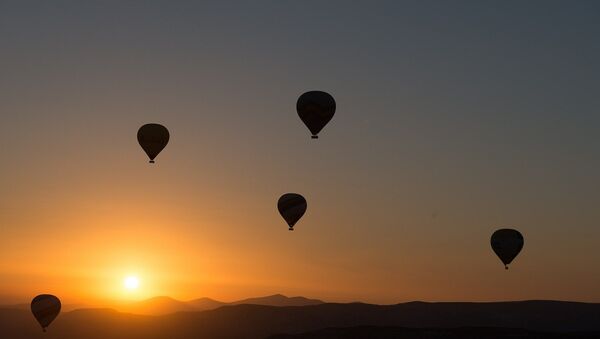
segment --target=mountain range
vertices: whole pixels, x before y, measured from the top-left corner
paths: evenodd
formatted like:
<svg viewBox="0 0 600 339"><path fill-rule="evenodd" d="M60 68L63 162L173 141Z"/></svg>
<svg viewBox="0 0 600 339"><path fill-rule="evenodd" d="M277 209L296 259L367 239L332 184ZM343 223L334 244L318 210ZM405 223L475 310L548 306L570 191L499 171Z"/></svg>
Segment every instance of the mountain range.
<svg viewBox="0 0 600 339"><path fill-rule="evenodd" d="M48 329L48 333L43 333L28 310L13 308L0 308L0 337L13 339L58 338L64 339L73 338L99 339L104 338L142 339L241 338L247 339L282 338L485 338L555 338L559 337L576 338L600 338L600 304L557 301L532 301L476 303L448 302L439 303L413 302L391 305L321 303L312 299L273 296L247 300L254 304L246 304L242 301L203 311L190 310L162 315L143 315L120 312L109 309L81 309L62 313ZM311 302L315 304L301 306L278 306L258 305L257 302L270 302L280 299L283 303L296 302ZM187 307L215 306L215 302L202 299L182 303ZM167 303L170 307L175 304L164 298L147 300L151 305Z"/></svg>
<svg viewBox="0 0 600 339"><path fill-rule="evenodd" d="M120 312L137 314L142 315L164 315L179 312L187 312L212 310L223 306L248 304L255 305L276 306L280 307L285 306L302 306L315 305L324 303L323 301L315 299L311 299L299 296L295 297L288 297L280 294L251 298L230 302L224 302L205 297L186 301L179 300L166 296L159 296L139 301L132 302L104 303L99 306L93 306L81 304L63 304L61 312L68 312L80 309L95 309L100 308L113 309ZM12 305L0 305L0 308L7 309L15 309L30 310L30 304L14 304Z"/></svg>
<svg viewBox="0 0 600 339"><path fill-rule="evenodd" d="M250 298L232 302L223 302L208 298L201 298L188 301L180 301L169 297L163 296L156 297L141 301L115 307L118 311L146 315L162 315L179 312L202 311L212 310L223 306L232 305L254 305L275 306L279 307L288 306L300 306L317 305L325 302L315 299L310 299L302 297L288 297L278 294L262 297Z"/></svg>

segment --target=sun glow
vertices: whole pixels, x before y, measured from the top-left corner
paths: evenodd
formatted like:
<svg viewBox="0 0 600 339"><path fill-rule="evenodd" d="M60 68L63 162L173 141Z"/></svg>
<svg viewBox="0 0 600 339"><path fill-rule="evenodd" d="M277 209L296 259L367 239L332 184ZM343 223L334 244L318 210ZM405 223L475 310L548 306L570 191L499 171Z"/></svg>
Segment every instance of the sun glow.
<svg viewBox="0 0 600 339"><path fill-rule="evenodd" d="M139 279L135 276L129 276L125 278L124 283L124 287L128 290L136 290L139 286Z"/></svg>

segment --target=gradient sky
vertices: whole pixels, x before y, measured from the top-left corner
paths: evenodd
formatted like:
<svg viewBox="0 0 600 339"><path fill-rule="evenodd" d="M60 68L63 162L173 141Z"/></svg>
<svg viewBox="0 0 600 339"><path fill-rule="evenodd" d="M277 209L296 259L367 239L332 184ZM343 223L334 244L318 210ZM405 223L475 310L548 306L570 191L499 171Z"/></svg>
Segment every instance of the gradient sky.
<svg viewBox="0 0 600 339"><path fill-rule="evenodd" d="M185 300L205 296L225 300L276 293L314 297L335 301L397 302L413 300L473 300L562 299L600 302L600 133L600 3L596 1L312 1L205 2L197 1L0 1L0 302L22 302L41 292L59 295L66 303L106 299L138 299L162 294ZM307 90L326 90L337 99L337 114L315 142L294 111L297 97ZM525 235L525 248L507 272L490 248L489 238L495 228L515 227ZM152 121L168 126L172 140L152 166L135 140L138 127ZM299 192L308 199L308 212L291 233L276 210L277 197L286 192ZM121 280L131 273L139 276L142 285L137 292L125 292Z"/></svg>

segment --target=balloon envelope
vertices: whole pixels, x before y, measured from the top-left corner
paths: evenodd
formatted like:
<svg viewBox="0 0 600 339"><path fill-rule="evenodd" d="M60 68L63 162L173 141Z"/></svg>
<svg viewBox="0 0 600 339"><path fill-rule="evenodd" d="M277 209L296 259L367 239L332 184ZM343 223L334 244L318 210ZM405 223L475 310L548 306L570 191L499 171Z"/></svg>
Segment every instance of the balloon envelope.
<svg viewBox="0 0 600 339"><path fill-rule="evenodd" d="M277 206L280 213L289 226L289 230L293 230L294 226L304 214L307 208L307 203L304 197L298 194L294 193L288 193L283 195L279 198Z"/></svg>
<svg viewBox="0 0 600 339"><path fill-rule="evenodd" d="M321 131L328 122L333 118L336 108L336 103L333 97L328 93L320 91L310 91L301 95L297 101L297 105L296 106L298 115L311 132L314 139L318 138L317 134Z"/></svg>
<svg viewBox="0 0 600 339"><path fill-rule="evenodd" d="M495 231L491 237L491 245L493 250L503 263L506 269L508 269L507 265L510 264L523 248L524 244L524 239L522 235L519 231L512 229L500 229Z"/></svg>
<svg viewBox="0 0 600 339"><path fill-rule="evenodd" d="M151 123L143 125L138 131L137 138L139 143L142 148L146 153L150 159L150 163L154 163L154 160L159 153L165 148L169 140L170 136L169 132L166 127L159 124Z"/></svg>
<svg viewBox="0 0 600 339"><path fill-rule="evenodd" d="M47 294L37 295L32 301L31 304L31 310L34 316L41 326L45 330L59 314L61 309L61 302L56 296Z"/></svg>

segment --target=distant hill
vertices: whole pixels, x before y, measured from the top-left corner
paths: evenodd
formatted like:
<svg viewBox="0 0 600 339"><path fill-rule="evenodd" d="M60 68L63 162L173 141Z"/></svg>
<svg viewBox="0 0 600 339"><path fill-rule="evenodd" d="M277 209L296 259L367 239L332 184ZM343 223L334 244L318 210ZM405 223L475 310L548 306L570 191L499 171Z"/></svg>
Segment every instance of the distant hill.
<svg viewBox="0 0 600 339"><path fill-rule="evenodd" d="M77 309L88 308L91 306L84 304L63 304L61 309L63 312L67 312L72 311ZM29 311L31 306L29 303L25 304L25 303L21 304L1 305L0 304L0 308L11 309L18 309L25 310Z"/></svg>
<svg viewBox="0 0 600 339"><path fill-rule="evenodd" d="M322 304L324 302L320 300L301 297L288 297L281 294L277 294L268 296L252 298L231 302L223 302L208 298L201 298L188 301L181 301L165 296L160 296L140 301L125 303L120 303L113 306L108 306L102 305L103 308L111 307L121 312L145 315L164 315L179 312L187 312L212 310L227 305L235 305L248 304L283 307L284 306L302 306ZM84 305L73 305L67 304L62 307L62 312L67 312L84 308L90 308L90 306ZM30 304L16 304L14 305L0 305L0 308L4 308L30 310Z"/></svg>
<svg viewBox="0 0 600 339"><path fill-rule="evenodd" d="M269 296L256 298L250 298L230 303L228 304L232 305L249 304L256 305L277 306L281 307L286 306L303 306L323 304L324 302L320 300L314 299L310 299L302 297L287 297L283 295L279 294Z"/></svg>
<svg viewBox="0 0 600 339"><path fill-rule="evenodd" d="M281 307L258 305L227 305L213 310L197 312L182 312L159 316L148 316L122 313L107 309L84 309L61 314L49 328L47 333L42 333L29 311L16 309L0 309L0 337L15 339L66 339L75 338L98 339L102 338L121 339L157 339L228 338L261 339L280 334L294 335L304 333L306 339L332 330L340 332L329 338L362 338L366 337L348 337L346 328L358 326L368 334L371 328L374 333L370 338L378 338L375 334L382 333L380 338L386 338L386 331L408 331L397 338L411 338L412 333L424 333L428 335L439 333L454 333L452 328L480 328L472 331L490 331L490 336L481 336L481 332L476 332L476 337L489 338L505 338L491 334L523 330L527 337L539 337L537 332L594 332L581 338L600 337L600 304L552 301L524 301L518 302L475 303L432 303L416 302L384 306L358 303L346 304L325 304ZM421 328L427 330L410 331Z"/></svg>
<svg viewBox="0 0 600 339"><path fill-rule="evenodd" d="M141 301L123 305L116 306L116 309L123 312L146 315L162 315L179 312L201 311L212 310L227 305L234 305L249 304L271 306L302 306L322 304L323 301L301 297L287 297L280 294L275 295L246 299L228 303L215 300L208 298L201 298L188 301L181 301L168 297L156 297Z"/></svg>
<svg viewBox="0 0 600 339"><path fill-rule="evenodd" d="M223 302L215 300L208 298L198 298L200 299L195 299L187 302L187 304L194 308L197 311L202 311L215 309L222 306L228 304Z"/></svg>
<svg viewBox="0 0 600 339"><path fill-rule="evenodd" d="M160 296L141 301L128 304L119 307L120 311L137 314L148 315L163 315L177 312L192 311L198 310L191 304L176 300L170 297Z"/></svg>

